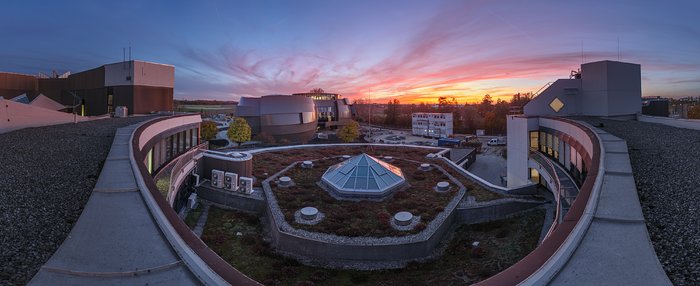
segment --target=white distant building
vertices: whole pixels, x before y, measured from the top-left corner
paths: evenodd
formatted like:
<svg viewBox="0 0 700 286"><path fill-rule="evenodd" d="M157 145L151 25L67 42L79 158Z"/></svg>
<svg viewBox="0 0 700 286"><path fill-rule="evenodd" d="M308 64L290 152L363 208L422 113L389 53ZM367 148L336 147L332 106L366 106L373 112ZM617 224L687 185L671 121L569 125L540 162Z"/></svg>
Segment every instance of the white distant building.
<svg viewBox="0 0 700 286"><path fill-rule="evenodd" d="M453 134L453 113L412 113L412 135L425 136L437 138L441 138L448 137Z"/></svg>

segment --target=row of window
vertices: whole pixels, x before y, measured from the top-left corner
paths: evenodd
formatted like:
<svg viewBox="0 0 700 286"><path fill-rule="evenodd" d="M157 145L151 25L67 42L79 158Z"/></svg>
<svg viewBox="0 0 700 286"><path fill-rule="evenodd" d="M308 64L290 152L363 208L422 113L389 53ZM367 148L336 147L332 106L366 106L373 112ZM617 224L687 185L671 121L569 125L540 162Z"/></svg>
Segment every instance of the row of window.
<svg viewBox="0 0 700 286"><path fill-rule="evenodd" d="M442 126L442 127L447 126L446 122L434 122L422 121L418 121L412 124L415 126L429 126L433 127L433 126L437 127Z"/></svg>
<svg viewBox="0 0 700 286"><path fill-rule="evenodd" d="M314 117L316 116L315 112L303 112L299 113L275 114L265 115L261 116L260 120L262 125L268 126L291 125L301 124L313 122L316 118Z"/></svg>
<svg viewBox="0 0 700 286"><path fill-rule="evenodd" d="M192 128L171 135L156 143L147 155L147 166L150 173L152 173L168 162L196 146L200 143L199 138L199 128Z"/></svg>
<svg viewBox="0 0 700 286"><path fill-rule="evenodd" d="M445 119L447 115L443 114L425 114L415 113L411 116L414 118L428 118L441 119Z"/></svg>
<svg viewBox="0 0 700 286"><path fill-rule="evenodd" d="M587 168L581 154L572 146L568 144L560 138L553 134L545 131L539 130L541 131L530 131L530 148L541 152L566 169L580 187L586 176L587 172Z"/></svg>

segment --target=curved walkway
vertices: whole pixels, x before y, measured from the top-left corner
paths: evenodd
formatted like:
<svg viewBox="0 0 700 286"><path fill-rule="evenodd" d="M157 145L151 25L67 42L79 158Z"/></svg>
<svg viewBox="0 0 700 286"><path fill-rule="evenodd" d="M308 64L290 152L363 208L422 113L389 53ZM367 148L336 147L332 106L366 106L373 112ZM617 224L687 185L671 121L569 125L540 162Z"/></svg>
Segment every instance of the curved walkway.
<svg viewBox="0 0 700 286"><path fill-rule="evenodd" d="M83 212L66 240L30 282L29 285L147 285L200 285L199 280L193 275L175 252L152 217L138 188L130 162L129 143L132 132L141 124L137 124L117 130L110 152L105 162L96 185Z"/></svg>
<svg viewBox="0 0 700 286"><path fill-rule="evenodd" d="M634 180L628 183L636 185L647 227L656 252L668 276L675 285L700 285L700 210L700 177L697 172L700 168L700 120L674 120L667 118L650 118L668 124L682 122L684 127L694 127L699 130L684 129L659 124L635 121L624 121L587 118L586 121L593 125L603 124L602 129L626 140L632 169L634 173Z"/></svg>
<svg viewBox="0 0 700 286"><path fill-rule="evenodd" d="M602 141L603 158L603 178L600 191L597 198L593 197L597 202L596 207L585 210L587 214L592 215L592 219L578 246L561 270L550 280L550 285L671 285L661 266L649 239L637 193L625 141L599 129L591 128Z"/></svg>
<svg viewBox="0 0 700 286"><path fill-rule="evenodd" d="M107 156L117 128L143 121L150 117L130 117L98 120L84 122L22 129L0 134L0 285L25 285L58 248L67 237L81 214L95 185L103 162Z"/></svg>

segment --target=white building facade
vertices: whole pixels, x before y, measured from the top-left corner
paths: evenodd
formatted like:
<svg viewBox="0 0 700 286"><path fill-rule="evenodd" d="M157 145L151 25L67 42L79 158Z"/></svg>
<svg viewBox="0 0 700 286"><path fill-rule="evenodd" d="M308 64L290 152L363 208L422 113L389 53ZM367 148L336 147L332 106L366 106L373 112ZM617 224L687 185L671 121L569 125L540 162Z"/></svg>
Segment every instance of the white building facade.
<svg viewBox="0 0 700 286"><path fill-rule="evenodd" d="M577 184L581 184L586 178L591 159L591 143L579 128L575 128L571 119L556 120L556 117L577 116L593 116L627 118L634 118L641 110L641 69L639 64L609 61L582 64L579 76L569 79L559 79L525 105L523 115L509 115L507 119L508 146L507 171L507 185L511 188L533 183L546 184L547 180L541 177L537 169L538 164L533 160L533 156L546 158L565 169Z"/></svg>
<svg viewBox="0 0 700 286"><path fill-rule="evenodd" d="M412 113L412 135L423 136L437 138L443 138L448 137L453 134L453 113Z"/></svg>

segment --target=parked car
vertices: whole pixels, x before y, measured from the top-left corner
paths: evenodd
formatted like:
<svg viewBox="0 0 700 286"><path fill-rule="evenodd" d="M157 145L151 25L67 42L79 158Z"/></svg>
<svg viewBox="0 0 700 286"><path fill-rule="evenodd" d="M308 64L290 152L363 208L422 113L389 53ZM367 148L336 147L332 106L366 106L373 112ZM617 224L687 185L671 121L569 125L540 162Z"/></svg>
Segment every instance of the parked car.
<svg viewBox="0 0 700 286"><path fill-rule="evenodd" d="M502 138L494 138L490 139L487 143L488 146L505 146L507 143L506 139L501 137Z"/></svg>

